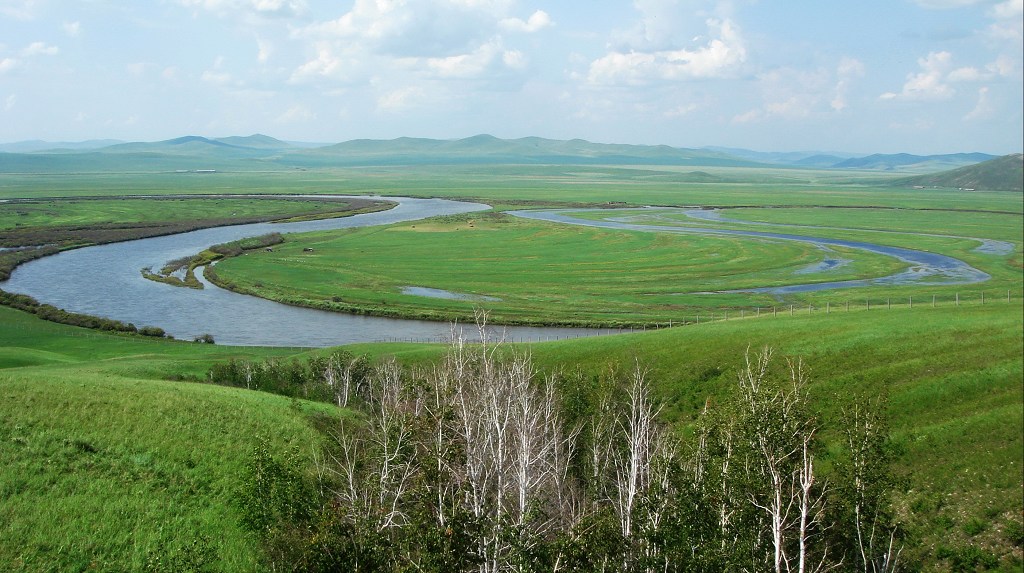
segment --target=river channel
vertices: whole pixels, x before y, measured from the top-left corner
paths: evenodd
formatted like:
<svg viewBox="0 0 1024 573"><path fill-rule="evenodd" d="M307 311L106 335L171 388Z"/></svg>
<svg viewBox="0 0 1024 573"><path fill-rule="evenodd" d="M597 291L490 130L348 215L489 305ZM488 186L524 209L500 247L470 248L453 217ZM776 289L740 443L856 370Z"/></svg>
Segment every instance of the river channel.
<svg viewBox="0 0 1024 573"><path fill-rule="evenodd" d="M290 223L263 223L205 229L176 235L149 238L71 250L20 265L0 287L70 311L119 320L140 326L158 326L176 338L189 340L208 332L220 344L298 347L320 347L366 342L401 340L444 342L450 340L453 326L447 323L362 316L295 307L227 291L207 283L202 290L178 287L143 279L141 268L161 268L167 261L195 254L212 245L274 232L289 233L381 225L442 215L452 215L489 209L487 205L436 199L359 196L398 202L394 209L342 218ZM491 327L489 336L514 342L552 340L617 332L612 330L542 327ZM467 325L462 334L470 341L479 337L475 325Z"/></svg>
<svg viewBox="0 0 1024 573"><path fill-rule="evenodd" d="M212 245L273 232L290 233L381 225L442 215L453 215L489 209L488 205L446 200L397 197L369 197L397 202L394 209L342 218L290 223L269 223L229 226L66 251L19 266L2 288L10 292L21 293L69 311L110 318L143 326L158 326L176 338L189 340L202 334L211 334L218 343L237 345L316 347L391 340L450 341L453 326L446 323L361 316L295 307L227 291L205 282L205 290L176 287L143 279L140 269L161 267L167 261L192 255ZM753 288L737 292L764 292L779 294L875 285L912 284L964 284L987 280L989 275L955 258L932 253L860 242L748 230L727 230L698 227L647 225L620 221L582 219L571 215L584 209L509 212L520 217L594 227L634 231L736 235L810 243L820 247L839 246L861 249L894 257L908 264L907 269L891 276L861 280L810 283L768 288ZM517 342L551 340L615 333L611 330L546 327L491 327L489 336ZM475 326L467 325L462 334L469 340L478 338ZM691 216L701 217L700 212L679 210Z"/></svg>

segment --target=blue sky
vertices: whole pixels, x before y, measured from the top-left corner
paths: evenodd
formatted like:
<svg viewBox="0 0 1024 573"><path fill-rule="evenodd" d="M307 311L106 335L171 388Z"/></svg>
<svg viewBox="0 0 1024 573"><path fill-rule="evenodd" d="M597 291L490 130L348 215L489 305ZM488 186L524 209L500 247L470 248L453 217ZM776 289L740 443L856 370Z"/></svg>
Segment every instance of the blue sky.
<svg viewBox="0 0 1024 573"><path fill-rule="evenodd" d="M430 137L447 139L486 133L505 138L529 136L685 147L724 146L777 151L815 150L860 153L1020 152L1024 135L1022 72L1024 0L865 0L860 2L740 0L333 0L0 0L0 142L36 139L71 141L98 138L151 141L186 135L223 136L262 133L286 140L335 142L358 138Z"/></svg>

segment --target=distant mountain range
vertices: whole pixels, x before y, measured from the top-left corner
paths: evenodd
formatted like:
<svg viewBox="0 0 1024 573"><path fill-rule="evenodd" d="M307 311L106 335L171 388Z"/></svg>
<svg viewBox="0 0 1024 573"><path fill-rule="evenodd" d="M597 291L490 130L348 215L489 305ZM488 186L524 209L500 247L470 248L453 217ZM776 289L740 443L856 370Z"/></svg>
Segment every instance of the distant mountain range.
<svg viewBox="0 0 1024 573"><path fill-rule="evenodd" d="M720 167L777 167L876 170L910 173L925 173L974 164L995 158L991 155L976 153L923 156L904 154L859 156L829 152L761 152L732 148L679 148L662 145L599 144L577 139L565 141L531 137L504 140L485 134L456 140L405 138L387 140L362 139L323 145L282 141L265 135L212 138L189 136L154 142L129 142L102 140L72 143L34 141L0 144L0 172L168 170L238 170L357 166L453 164L664 165Z"/></svg>
<svg viewBox="0 0 1024 573"><path fill-rule="evenodd" d="M892 185L923 187L955 188L967 191L980 190L991 190L1024 192L1024 155L1018 153L1007 155L972 165L937 173L894 180Z"/></svg>

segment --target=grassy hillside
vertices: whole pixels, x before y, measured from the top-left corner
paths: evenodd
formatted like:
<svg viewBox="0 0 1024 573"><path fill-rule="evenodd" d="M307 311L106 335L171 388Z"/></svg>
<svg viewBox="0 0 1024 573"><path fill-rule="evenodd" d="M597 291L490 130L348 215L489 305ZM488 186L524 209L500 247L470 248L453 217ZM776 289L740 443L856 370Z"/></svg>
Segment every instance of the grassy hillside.
<svg viewBox="0 0 1024 573"><path fill-rule="evenodd" d="M973 565L964 569L966 555L984 555L1002 571L1020 571L1022 561L1021 490L1024 485L1024 374L1022 366L1024 320L1020 301L1010 304L907 309L738 320L611 337L530 345L533 361L548 370L579 371L584 378L637 361L650 368L661 398L666 404L665 419L683 423L693 420L709 398L713 403L731 390L746 351L772 345L780 355L803 358L811 374L810 395L823 425L823 439L834 442L845 411L859 397L886 397L897 455L896 470L904 481L897 495L898 515L907 532L918 540L907 548L905 563L919 563L925 571L975 570ZM444 348L412 345L363 345L351 350L379 355L395 355L413 364L435 358Z"/></svg>
<svg viewBox="0 0 1024 573"><path fill-rule="evenodd" d="M267 436L278 456L297 445L304 456L317 438L305 421L308 413L321 407L258 393L169 380L201 375L214 360L280 355L284 350L223 347L112 336L43 322L0 307L0 489L0 515L4 515L0 545L0 566L6 570L138 570L159 558L165 563L208 562L213 570L246 571L256 568L253 540L240 528L234 499L237 481L258 436ZM871 311L738 320L611 337L530 345L535 362L545 369L580 372L584 377L637 360L650 367L661 398L666 401L665 420L687 423L706 402L729 391L745 350L772 344L780 354L804 358L812 374L811 395L824 423L826 439L835 439L835 420L857 395L886 395L899 453L898 472L906 478L899 507L906 528L924 541L911 548L913 558L938 567L940 547L958 551L983 551L1013 570L1020 557L1020 539L1013 537L1021 513L1022 392L1022 308L1018 303ZM443 347L410 345L362 345L352 350L379 356L394 354L409 364L438 357Z"/></svg>
<svg viewBox="0 0 1024 573"><path fill-rule="evenodd" d="M294 448L305 457L319 438L306 422L309 414L326 410L314 404L297 404L277 396L168 379L201 376L214 360L266 357L283 353L272 349L240 349L119 337L52 324L0 307L0 571L257 571L260 549L238 522L237 482L261 436L279 453Z"/></svg>
<svg viewBox="0 0 1024 573"><path fill-rule="evenodd" d="M905 186L918 186L978 190L996 190L1021 192L1024 188L1024 154L1011 154L976 164L932 174L900 179L893 182L894 185Z"/></svg>

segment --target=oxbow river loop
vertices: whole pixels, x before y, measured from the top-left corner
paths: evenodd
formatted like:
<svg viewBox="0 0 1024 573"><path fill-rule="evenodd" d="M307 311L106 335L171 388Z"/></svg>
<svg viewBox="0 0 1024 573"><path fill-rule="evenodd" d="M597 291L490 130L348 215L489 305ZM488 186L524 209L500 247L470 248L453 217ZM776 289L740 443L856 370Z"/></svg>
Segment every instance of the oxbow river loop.
<svg viewBox="0 0 1024 573"><path fill-rule="evenodd" d="M461 214L490 209L486 204L401 197L331 196L337 198L381 199L398 203L394 209L342 218L290 223L266 223L220 227L179 234L76 249L27 263L17 268L3 288L67 310L129 322L139 326L158 326L177 338L186 339L209 333L220 343L238 345L317 347L387 340L445 341L451 338L452 325L446 323L361 316L294 307L221 289L207 283L203 290L176 287L143 279L139 269L160 267L167 261L195 254L210 246L273 232L290 233L382 225L436 216ZM960 284L988 280L988 275L956 259L942 255L859 242L755 231L722 230L635 224L623 221L594 221L571 216L576 210L515 211L510 214L526 218L612 229L657 232L726 234L799 241L821 246L840 245L889 255L908 263L908 271L876 279L803 284L743 291L782 293L882 284ZM492 327L489 336L514 341L534 341L606 334L611 330L546 327ZM477 338L477 329L471 324L462 330L467 339Z"/></svg>

